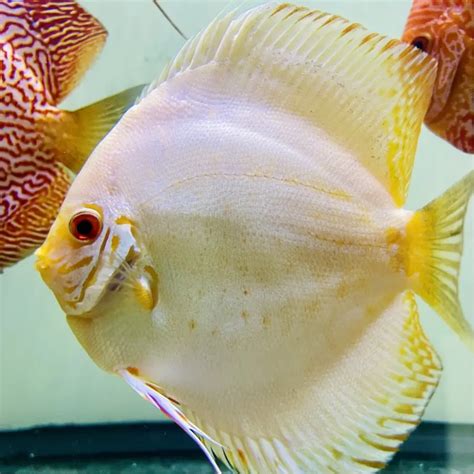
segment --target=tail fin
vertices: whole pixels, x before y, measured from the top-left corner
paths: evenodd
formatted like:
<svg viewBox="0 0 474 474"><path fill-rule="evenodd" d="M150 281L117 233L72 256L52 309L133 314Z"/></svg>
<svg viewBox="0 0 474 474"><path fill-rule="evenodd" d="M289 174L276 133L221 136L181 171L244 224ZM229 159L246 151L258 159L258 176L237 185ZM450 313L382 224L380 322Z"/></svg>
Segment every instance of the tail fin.
<svg viewBox="0 0 474 474"><path fill-rule="evenodd" d="M144 88L144 84L126 90L73 112L64 112L56 127L51 131L50 138L54 147L58 152L55 157L69 169L75 173L79 171L95 147L99 142L119 120L124 113L131 107Z"/></svg>
<svg viewBox="0 0 474 474"><path fill-rule="evenodd" d="M410 244L407 272L408 276L412 278L414 290L431 306L460 337L473 352L474 350L474 332L464 317L458 297L458 281L463 244L463 231L464 219L470 198L474 191L474 171L472 171L442 195L414 214L407 227L407 237Z"/></svg>

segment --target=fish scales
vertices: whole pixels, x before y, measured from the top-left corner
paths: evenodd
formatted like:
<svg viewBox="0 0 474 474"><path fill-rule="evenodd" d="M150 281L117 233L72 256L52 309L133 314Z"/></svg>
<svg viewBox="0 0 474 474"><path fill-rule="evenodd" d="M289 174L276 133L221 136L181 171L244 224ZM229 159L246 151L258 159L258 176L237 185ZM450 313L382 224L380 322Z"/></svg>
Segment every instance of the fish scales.
<svg viewBox="0 0 474 474"><path fill-rule="evenodd" d="M214 456L239 473L374 472L383 468L418 423L441 375L441 363L420 325L415 293L429 303L468 347L474 351L474 335L459 303L457 285L462 248L463 219L474 188L474 171L419 211L404 209L420 129L430 101L436 74L435 60L416 48L368 31L337 16L288 4L270 4L220 17L189 42L96 149L73 184L46 241L37 252L37 269L56 297L76 338L99 367L121 377L141 396L178 424L202 449L216 472L221 472Z"/></svg>
<svg viewBox="0 0 474 474"><path fill-rule="evenodd" d="M98 104L89 111L85 109L70 113L56 107L75 86L104 44L107 33L100 23L74 1L68 0L59 2L23 0L0 2L0 139L0 270L15 263L32 252L42 243L72 180L73 172L78 170L92 148L138 94L138 90L131 89Z"/></svg>

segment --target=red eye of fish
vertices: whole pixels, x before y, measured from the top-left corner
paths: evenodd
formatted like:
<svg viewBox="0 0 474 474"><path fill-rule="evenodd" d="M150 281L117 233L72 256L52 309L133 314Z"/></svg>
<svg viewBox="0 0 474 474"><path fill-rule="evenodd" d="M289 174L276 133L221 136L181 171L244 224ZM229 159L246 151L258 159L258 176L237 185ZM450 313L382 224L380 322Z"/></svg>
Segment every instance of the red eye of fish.
<svg viewBox="0 0 474 474"><path fill-rule="evenodd" d="M430 40L430 38L426 36L421 36L414 38L411 43L411 45L419 49L424 52L429 52Z"/></svg>
<svg viewBox="0 0 474 474"><path fill-rule="evenodd" d="M102 226L101 216L96 212L92 210L88 210L86 211L80 211L71 218L69 225L69 229L73 237L79 241L85 243L91 243L97 239L101 232Z"/></svg>

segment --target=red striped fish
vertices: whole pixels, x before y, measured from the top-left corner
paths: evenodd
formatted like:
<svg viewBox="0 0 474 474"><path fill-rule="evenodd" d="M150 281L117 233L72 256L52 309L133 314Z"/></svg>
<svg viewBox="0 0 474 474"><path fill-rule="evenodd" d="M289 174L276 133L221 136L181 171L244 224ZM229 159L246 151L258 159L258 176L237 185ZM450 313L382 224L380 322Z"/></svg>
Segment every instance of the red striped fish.
<svg viewBox="0 0 474 474"><path fill-rule="evenodd" d="M43 242L62 202L74 173L78 171L94 147L120 117L139 93L139 88L133 88L74 112L60 110L57 106L75 87L104 45L107 33L102 25L73 0L0 0L0 272L29 254Z"/></svg>
<svg viewBox="0 0 474 474"><path fill-rule="evenodd" d="M474 0L414 0L405 28L402 39L434 56L438 62L438 70L431 103L424 122L432 131L464 152L474 154Z"/></svg>

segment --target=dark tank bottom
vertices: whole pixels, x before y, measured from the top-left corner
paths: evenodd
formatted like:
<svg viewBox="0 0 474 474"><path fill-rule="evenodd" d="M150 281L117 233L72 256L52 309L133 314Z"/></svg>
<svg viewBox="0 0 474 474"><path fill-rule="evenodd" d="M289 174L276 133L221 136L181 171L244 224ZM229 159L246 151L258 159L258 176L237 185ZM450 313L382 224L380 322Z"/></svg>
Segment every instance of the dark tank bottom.
<svg viewBox="0 0 474 474"><path fill-rule="evenodd" d="M32 473L75 474L212 474L212 469L194 443L174 424L159 423L146 423L50 427L13 431L0 431L0 474L28 474ZM411 474L425 473L434 474L474 474L474 425L461 425L423 422L403 446L390 465L385 469L384 473Z"/></svg>

